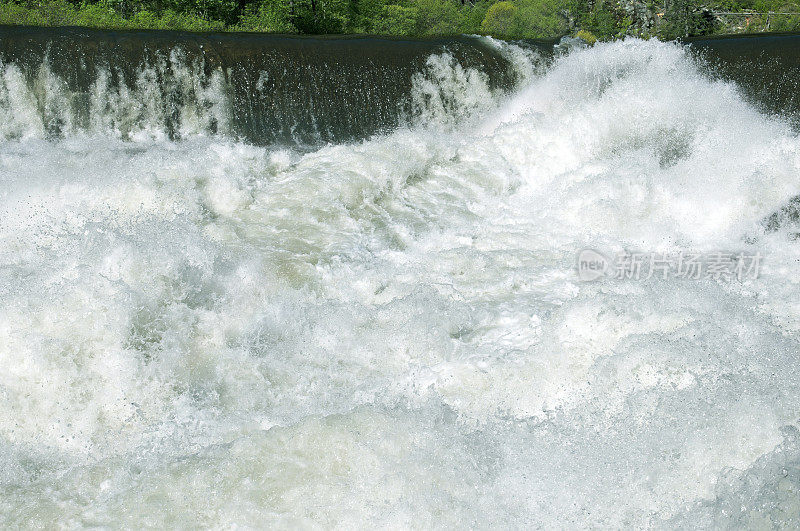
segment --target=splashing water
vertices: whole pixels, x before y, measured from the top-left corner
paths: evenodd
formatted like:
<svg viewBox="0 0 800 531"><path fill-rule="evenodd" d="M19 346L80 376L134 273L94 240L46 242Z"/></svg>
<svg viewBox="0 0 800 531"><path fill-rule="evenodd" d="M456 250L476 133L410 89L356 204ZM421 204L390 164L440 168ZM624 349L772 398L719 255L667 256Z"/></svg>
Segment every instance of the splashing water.
<svg viewBox="0 0 800 531"><path fill-rule="evenodd" d="M519 59L521 85L511 95L491 89L480 72L463 68L447 54L432 56L414 81L415 123L369 139L302 152L279 146L255 147L227 136L224 78L176 72L175 82L202 104L185 107L180 140L169 140L149 106L159 101L145 72L127 96L97 78L88 128L58 120L60 135L48 135L48 116L67 116L46 64L33 90L14 64L2 65L0 179L0 516L5 526L160 526L613 527L797 526L800 522L800 372L800 285L796 274L800 253L789 224L764 224L800 192L800 140L784 120L756 113L733 84L712 80L681 46L630 40L571 52L545 69ZM574 269L577 251L586 247L614 251L744 250L765 256L760 278L740 282L669 279L580 283Z"/></svg>

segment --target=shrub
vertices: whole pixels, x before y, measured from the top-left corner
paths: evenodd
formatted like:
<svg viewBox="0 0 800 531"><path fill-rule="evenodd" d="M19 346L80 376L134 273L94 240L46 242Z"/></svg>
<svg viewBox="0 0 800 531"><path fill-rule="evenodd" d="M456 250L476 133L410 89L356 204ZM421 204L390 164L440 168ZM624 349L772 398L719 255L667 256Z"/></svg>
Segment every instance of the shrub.
<svg viewBox="0 0 800 531"><path fill-rule="evenodd" d="M481 30L486 33L501 36L507 36L512 34L516 28L518 21L517 17L519 9L511 1L503 0L492 5L489 8L481 24Z"/></svg>
<svg viewBox="0 0 800 531"><path fill-rule="evenodd" d="M594 45L597 41L597 37L593 34L586 30L581 30L577 32L576 37L581 39L589 45Z"/></svg>

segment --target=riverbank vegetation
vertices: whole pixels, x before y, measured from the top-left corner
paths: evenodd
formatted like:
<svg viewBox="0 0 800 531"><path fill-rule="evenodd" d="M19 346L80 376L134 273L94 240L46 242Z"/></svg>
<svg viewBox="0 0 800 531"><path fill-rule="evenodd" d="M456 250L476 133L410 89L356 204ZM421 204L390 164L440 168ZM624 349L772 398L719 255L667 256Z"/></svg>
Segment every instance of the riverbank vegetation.
<svg viewBox="0 0 800 531"><path fill-rule="evenodd" d="M19 24L41 26L80 26L116 29L164 29L198 31L247 31L300 34L378 34L416 36L462 34L485 34L506 38L553 38L569 34L578 34L587 41L613 39L628 35L669 39L689 35L762 31L787 31L800 29L800 5L782 0L717 0L707 3L690 0L491 0L0 0L0 24Z"/></svg>

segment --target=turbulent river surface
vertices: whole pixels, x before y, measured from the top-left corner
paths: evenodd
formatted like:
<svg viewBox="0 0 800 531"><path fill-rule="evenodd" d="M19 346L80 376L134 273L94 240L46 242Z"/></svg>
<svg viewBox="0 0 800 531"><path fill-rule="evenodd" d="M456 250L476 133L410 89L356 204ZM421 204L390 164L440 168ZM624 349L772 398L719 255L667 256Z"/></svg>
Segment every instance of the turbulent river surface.
<svg viewBox="0 0 800 531"><path fill-rule="evenodd" d="M800 525L800 199L800 142L795 117L796 71L775 53L760 75L737 81L725 53L743 39L686 45L636 40L569 48L468 37L425 41L128 33L0 28L0 523L5 527L338 527L425 528L724 527L793 528ZM608 253L740 253L763 257L758 274L741 278L661 276L581 281L575 265L583 248ZM774 46L796 60L799 40L788 37Z"/></svg>

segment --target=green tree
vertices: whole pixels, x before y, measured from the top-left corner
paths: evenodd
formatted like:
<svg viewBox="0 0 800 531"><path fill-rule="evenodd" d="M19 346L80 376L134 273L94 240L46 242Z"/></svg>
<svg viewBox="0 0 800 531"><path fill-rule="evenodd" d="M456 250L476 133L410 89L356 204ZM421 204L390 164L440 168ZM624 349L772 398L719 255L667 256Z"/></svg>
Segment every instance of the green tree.
<svg viewBox="0 0 800 531"><path fill-rule="evenodd" d="M587 30L602 40L607 40L624 36L631 25L631 21L615 0L580 0L572 6L578 27Z"/></svg>
<svg viewBox="0 0 800 531"><path fill-rule="evenodd" d="M285 0L264 0L257 4L250 4L246 6L245 11L239 23L239 29L254 31L259 31L275 33L296 33L297 29L292 23L289 3Z"/></svg>
<svg viewBox="0 0 800 531"><path fill-rule="evenodd" d="M488 10L481 24L481 30L486 33L501 36L507 36L512 34L516 27L518 21L517 17L519 9L511 1L503 0L492 5Z"/></svg>
<svg viewBox="0 0 800 531"><path fill-rule="evenodd" d="M414 33L420 35L449 35L473 32L478 28L468 27L468 18L465 13L471 6L462 4L459 0L415 0L413 4L418 10L417 26Z"/></svg>
<svg viewBox="0 0 800 531"><path fill-rule="evenodd" d="M406 7L399 5L392 4L383 6L382 15L373 26L374 32L382 34L395 35L413 35L415 32L419 15L419 10L414 7Z"/></svg>
<svg viewBox="0 0 800 531"><path fill-rule="evenodd" d="M659 29L659 34L664 38L672 39L680 37L708 34L713 33L717 22L707 7L699 5L695 0L669 0L665 10L664 21Z"/></svg>
<svg viewBox="0 0 800 531"><path fill-rule="evenodd" d="M295 0L291 7L291 21L300 33L315 34L334 34L341 33L347 28L351 26L351 16L353 12L349 0Z"/></svg>
<svg viewBox="0 0 800 531"><path fill-rule="evenodd" d="M568 19L566 15L570 7L564 0L518 0L519 11L516 16L515 36L533 38L551 38L565 35L569 30Z"/></svg>

